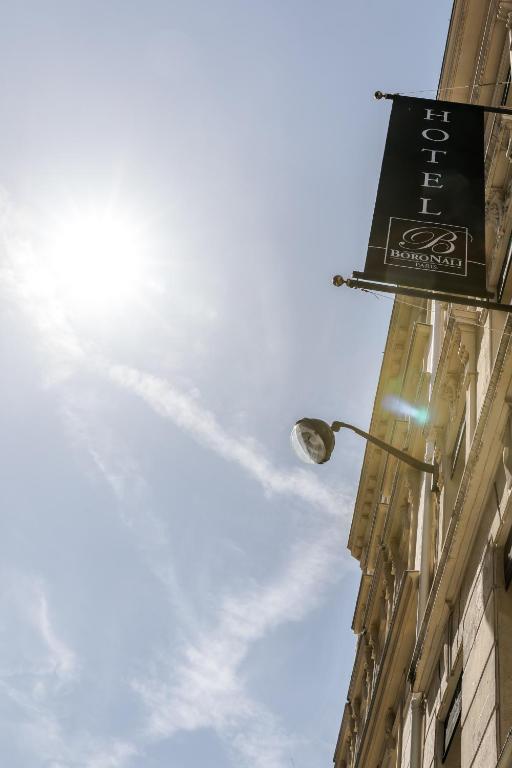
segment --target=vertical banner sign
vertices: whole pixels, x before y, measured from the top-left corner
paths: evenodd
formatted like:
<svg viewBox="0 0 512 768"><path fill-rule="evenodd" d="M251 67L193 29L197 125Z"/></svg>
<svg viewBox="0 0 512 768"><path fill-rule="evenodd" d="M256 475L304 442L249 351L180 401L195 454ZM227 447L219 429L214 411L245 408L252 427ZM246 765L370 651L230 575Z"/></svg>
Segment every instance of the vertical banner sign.
<svg viewBox="0 0 512 768"><path fill-rule="evenodd" d="M484 114L470 105L396 96L393 103L373 219L364 274L365 279L473 296L486 296L484 182Z"/></svg>

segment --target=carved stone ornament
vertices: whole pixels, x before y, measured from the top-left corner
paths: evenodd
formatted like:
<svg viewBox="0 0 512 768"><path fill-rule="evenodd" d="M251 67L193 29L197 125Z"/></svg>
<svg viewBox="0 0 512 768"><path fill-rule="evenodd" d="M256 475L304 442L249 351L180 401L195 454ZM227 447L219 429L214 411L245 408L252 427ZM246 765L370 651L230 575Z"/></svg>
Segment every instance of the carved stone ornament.
<svg viewBox="0 0 512 768"><path fill-rule="evenodd" d="M455 415L457 402L462 388L462 368L459 372L448 373L439 390L440 399L445 401L448 405L448 414L451 422Z"/></svg>
<svg viewBox="0 0 512 768"><path fill-rule="evenodd" d="M509 414L507 421L503 438L503 452L502 457L504 469L506 477L507 485L509 489L512 487L512 419Z"/></svg>
<svg viewBox="0 0 512 768"><path fill-rule="evenodd" d="M353 724L353 732L357 733L359 729L359 722L361 707L361 701L359 697L356 697L351 703L351 713Z"/></svg>
<svg viewBox="0 0 512 768"><path fill-rule="evenodd" d="M391 624L394 608L394 600L395 596L394 589L394 581L389 569L389 580L386 580L386 586L384 603L385 613L385 631L387 635L387 633Z"/></svg>
<svg viewBox="0 0 512 768"><path fill-rule="evenodd" d="M485 326L490 311L486 308L480 307L477 310L476 315L477 321L479 326ZM492 257L494 260L496 252L494 249Z"/></svg>
<svg viewBox="0 0 512 768"><path fill-rule="evenodd" d="M392 734L393 727L395 719L395 714L393 710L389 708L386 713L385 718L385 724L386 744L387 750L392 751L396 745L396 741Z"/></svg>
<svg viewBox="0 0 512 768"><path fill-rule="evenodd" d="M440 397L448 403L450 411L451 412L457 400L460 391L461 383L460 377L454 373L452 373L447 375L440 389Z"/></svg>
<svg viewBox="0 0 512 768"><path fill-rule="evenodd" d="M355 741L355 736L353 733L350 739L349 751L350 753L350 764L352 765L354 761L355 757L356 746Z"/></svg>
<svg viewBox="0 0 512 768"><path fill-rule="evenodd" d="M486 222L494 231L497 238L501 237L503 233L502 225L504 217L504 194L502 189L497 187L493 187L486 203L485 210L485 216ZM510 147L510 133L509 136L509 140L508 147Z"/></svg>
<svg viewBox="0 0 512 768"><path fill-rule="evenodd" d="M373 666L374 668L373 662L370 657L369 663L365 667L364 673L365 675L367 695L368 706L369 706L371 698L373 687Z"/></svg>
<svg viewBox="0 0 512 768"><path fill-rule="evenodd" d="M512 0L501 0L498 7L497 19L505 23L508 29L512 29Z"/></svg>
<svg viewBox="0 0 512 768"><path fill-rule="evenodd" d="M369 635L369 642L372 652L372 658L375 663L377 663L378 656L379 650L379 628L377 623L373 622L371 625Z"/></svg>
<svg viewBox="0 0 512 768"><path fill-rule="evenodd" d="M428 431L427 436L427 444L430 444L430 449L432 453L432 460L436 462L438 466L438 470L439 474L438 479L438 486L441 490L444 484L443 469L443 459L444 437L445 430L443 426L431 426Z"/></svg>
<svg viewBox="0 0 512 768"><path fill-rule="evenodd" d="M412 469L408 469L405 474L405 485L407 492L407 500L410 506L412 507L418 503L419 499L421 485L420 481L421 475L417 470Z"/></svg>
<svg viewBox="0 0 512 768"><path fill-rule="evenodd" d="M458 342L458 349L459 357L465 366L469 361L471 371L475 366L475 358L476 348L475 344L477 323L476 308L472 307L463 307L458 305L454 305L452 311L455 319L456 335Z"/></svg>
<svg viewBox="0 0 512 768"><path fill-rule="evenodd" d="M367 630L365 630L363 636L363 655L365 666L370 666L372 663L372 653L371 644L370 644Z"/></svg>
<svg viewBox="0 0 512 768"><path fill-rule="evenodd" d="M396 536L391 538L389 545L389 554L391 562L392 568L392 574L396 579L398 575L400 570L400 561L399 546L399 542Z"/></svg>

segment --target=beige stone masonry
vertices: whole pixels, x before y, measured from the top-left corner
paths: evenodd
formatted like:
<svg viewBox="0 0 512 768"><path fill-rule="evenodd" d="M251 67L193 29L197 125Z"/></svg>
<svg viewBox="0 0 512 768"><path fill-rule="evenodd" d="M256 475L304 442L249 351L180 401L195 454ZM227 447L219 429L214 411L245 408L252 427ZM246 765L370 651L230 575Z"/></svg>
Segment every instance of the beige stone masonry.
<svg viewBox="0 0 512 768"><path fill-rule="evenodd" d="M465 661L463 679L462 714L462 721L463 725L477 693L483 685L484 669L488 674L492 673L492 684L494 689L494 625L494 597L492 593L488 600L484 616L479 625L475 640L468 657ZM489 673L489 659L493 653L493 664Z"/></svg>
<svg viewBox="0 0 512 768"><path fill-rule="evenodd" d="M436 730L437 722L435 717L432 717L428 723L425 737L423 753L423 768L431 768L434 764L435 756L436 734Z"/></svg>
<svg viewBox="0 0 512 768"><path fill-rule="evenodd" d="M464 739L464 733L462 733L462 765L465 768L495 768L497 759L496 739L495 722L492 718L488 724L485 732L479 746L477 753L473 755L470 750L469 754L465 752L465 746L470 744Z"/></svg>
<svg viewBox="0 0 512 768"><path fill-rule="evenodd" d="M483 616L485 611L485 607L493 585L493 565L492 554L488 551L484 557L482 564L473 583L465 608L463 622L463 646L465 663L470 653Z"/></svg>
<svg viewBox="0 0 512 768"><path fill-rule="evenodd" d="M486 731L490 723L496 734L496 720L494 716L496 709L495 686L495 653L493 647L480 678L474 682L474 695L469 709L462 716L462 729L461 740L463 760L464 765L471 765ZM465 677L463 677L462 699L464 710L465 687Z"/></svg>

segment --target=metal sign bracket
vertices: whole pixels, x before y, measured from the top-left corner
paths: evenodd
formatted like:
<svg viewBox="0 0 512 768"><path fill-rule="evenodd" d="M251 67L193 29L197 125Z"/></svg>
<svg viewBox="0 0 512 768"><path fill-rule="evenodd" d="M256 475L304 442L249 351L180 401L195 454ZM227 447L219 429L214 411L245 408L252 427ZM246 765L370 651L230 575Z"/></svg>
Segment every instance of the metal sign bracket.
<svg viewBox="0 0 512 768"><path fill-rule="evenodd" d="M334 286L339 287L345 285L350 288L410 296L412 296L424 299L456 304L463 306L472 306L509 313L512 312L512 305L507 305L484 298L469 297L458 295L401 286L368 281L356 276L346 279L339 275L335 275L332 281Z"/></svg>

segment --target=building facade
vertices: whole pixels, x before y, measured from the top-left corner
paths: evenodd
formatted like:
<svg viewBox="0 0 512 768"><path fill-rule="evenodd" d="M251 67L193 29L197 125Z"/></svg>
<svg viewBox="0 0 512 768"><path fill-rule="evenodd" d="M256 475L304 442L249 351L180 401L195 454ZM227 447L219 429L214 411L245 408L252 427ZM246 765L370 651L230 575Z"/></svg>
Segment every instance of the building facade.
<svg viewBox="0 0 512 768"><path fill-rule="evenodd" d="M361 565L361 579L352 625L357 637L356 655L334 758L335 768L512 768L512 314L399 296L394 303L369 432L421 459L440 462L439 490L432 490L431 477L417 472L371 444L367 444L349 537L348 548ZM438 97L444 100L511 107L512 0L455 0L441 73ZM487 285L501 303L512 303L512 117L487 113L485 133ZM390 395L409 405L409 416L394 416L386 405Z"/></svg>

